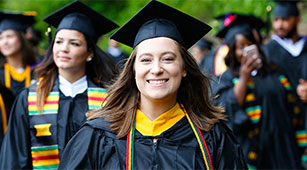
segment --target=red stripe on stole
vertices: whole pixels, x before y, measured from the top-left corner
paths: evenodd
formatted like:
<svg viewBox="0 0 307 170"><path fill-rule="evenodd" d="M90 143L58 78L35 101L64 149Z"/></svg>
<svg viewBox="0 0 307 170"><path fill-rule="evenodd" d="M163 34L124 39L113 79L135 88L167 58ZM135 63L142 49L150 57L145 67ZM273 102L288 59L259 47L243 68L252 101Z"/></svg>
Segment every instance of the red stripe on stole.
<svg viewBox="0 0 307 170"><path fill-rule="evenodd" d="M55 159L59 159L59 155L51 155L47 156L42 156L32 157L32 160L42 160Z"/></svg>
<svg viewBox="0 0 307 170"><path fill-rule="evenodd" d="M299 140L306 140L307 138L307 136L297 136L295 137Z"/></svg>
<svg viewBox="0 0 307 170"><path fill-rule="evenodd" d="M48 104L58 104L58 101L47 101L46 100L45 105ZM29 100L28 105L36 105L37 104L36 101L32 102L33 101L30 102Z"/></svg>
<svg viewBox="0 0 307 170"><path fill-rule="evenodd" d="M207 145L201 132L199 128L196 126L197 129L200 135L202 140L203 140L205 147L206 150L208 155L210 165L211 165L212 170L213 170L213 167L211 157L209 151L207 147Z"/></svg>
<svg viewBox="0 0 307 170"><path fill-rule="evenodd" d="M101 101L106 99L102 97L88 97L88 100Z"/></svg>
<svg viewBox="0 0 307 170"><path fill-rule="evenodd" d="M126 151L126 170L129 170L129 162L130 164L129 159L129 149L130 143L129 145L130 139L130 131L127 136Z"/></svg>

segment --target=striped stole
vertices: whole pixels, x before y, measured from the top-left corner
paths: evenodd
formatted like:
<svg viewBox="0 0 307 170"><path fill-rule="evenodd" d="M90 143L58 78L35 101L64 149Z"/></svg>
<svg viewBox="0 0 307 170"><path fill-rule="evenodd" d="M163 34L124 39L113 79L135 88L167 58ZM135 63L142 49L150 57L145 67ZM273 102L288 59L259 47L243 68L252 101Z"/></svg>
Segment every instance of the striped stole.
<svg viewBox="0 0 307 170"><path fill-rule="evenodd" d="M248 147L247 159L248 169L252 170L256 169L256 165L258 156L259 140L259 131L260 121L262 110L261 106L256 98L255 93L255 85L253 81L252 80L247 83L246 98L245 96L244 110L246 114L250 119L252 123L251 125L251 129L248 133L248 137L250 142L249 149ZM240 78L234 78L232 81L234 85L238 83L239 79Z"/></svg>
<svg viewBox="0 0 307 170"><path fill-rule="evenodd" d="M33 169L57 169L59 165L60 161L59 156L59 148L57 138L57 116L59 108L60 92L54 88L49 94L46 100L42 111L38 111L36 104L37 98L36 90L36 86L32 86L28 95L28 110L30 125L31 146L31 150L32 160ZM98 109L102 107L107 94L106 90L101 88L90 88L90 86L87 90L88 100L88 110Z"/></svg>
<svg viewBox="0 0 307 170"><path fill-rule="evenodd" d="M287 78L283 75L280 75L279 78L280 81L284 88L285 88L287 97L288 105L290 108L290 112L293 113L292 116L292 120L294 128L296 132L296 136L297 144L303 154L301 156L301 162L306 164L307 162L307 154L303 152L307 146L307 129L305 129L304 124L304 112L299 106L297 97L293 94L291 85Z"/></svg>

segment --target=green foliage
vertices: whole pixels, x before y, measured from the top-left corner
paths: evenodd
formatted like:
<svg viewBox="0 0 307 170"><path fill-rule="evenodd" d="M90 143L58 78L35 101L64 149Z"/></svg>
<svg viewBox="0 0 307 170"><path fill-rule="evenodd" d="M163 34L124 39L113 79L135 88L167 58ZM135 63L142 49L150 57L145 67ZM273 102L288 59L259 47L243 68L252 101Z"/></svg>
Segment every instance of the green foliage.
<svg viewBox="0 0 307 170"><path fill-rule="evenodd" d="M217 31L219 25L218 21L214 20L214 17L229 12L234 12L248 14L253 14L265 20L267 15L266 6L273 2L268 2L268 0L160 0L160 1L178 9L209 24L213 29L207 36L213 38ZM142 8L150 0L80 0L91 7L98 12L117 23L118 25L122 25L126 22ZM47 24L42 21L42 19L58 9L73 1L71 0L0 0L0 8L3 10L13 10L22 12L27 11L35 11L38 13L35 27L43 32L47 31ZM115 31L103 36L97 44L104 49L105 49L107 45L108 37ZM47 41L48 37L45 37L43 42L40 45L41 48L46 48L48 44ZM124 51L130 52L130 48L124 46Z"/></svg>

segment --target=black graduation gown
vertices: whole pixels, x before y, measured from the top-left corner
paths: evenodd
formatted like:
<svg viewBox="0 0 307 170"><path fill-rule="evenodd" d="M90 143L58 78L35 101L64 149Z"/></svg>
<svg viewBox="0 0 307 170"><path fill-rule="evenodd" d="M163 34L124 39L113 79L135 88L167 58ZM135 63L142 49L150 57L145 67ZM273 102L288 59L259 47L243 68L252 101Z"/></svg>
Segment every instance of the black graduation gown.
<svg viewBox="0 0 307 170"><path fill-rule="evenodd" d="M303 78L302 72L304 64L305 65L307 65L306 61L307 55L307 42L305 41L303 49L300 55L296 57L294 57L286 50L276 41L275 40L271 40L270 42L263 47L263 49L268 58L268 60L276 64L279 68L281 72L287 76L291 84L294 88L295 91L296 89L300 78Z"/></svg>
<svg viewBox="0 0 307 170"><path fill-rule="evenodd" d="M11 87L10 89L15 96L17 96L25 87L25 81L20 82L15 80L11 77ZM4 83L5 85L5 78L4 74L5 76L4 68L1 68L0 71L0 79L3 85ZM31 71L31 80L35 80L35 76L33 71Z"/></svg>
<svg viewBox="0 0 307 170"><path fill-rule="evenodd" d="M186 117L184 117L172 127L161 134L157 136L144 136L136 130L135 136L134 165L134 169L206 169L206 167L198 144L195 136ZM86 122L85 124L70 141L66 147L62 156L59 168L62 169L125 169L126 153L126 137L121 139L117 139L115 134L111 132L103 118L102 117ZM244 160L242 152L231 131L222 123L217 123L208 133L202 132L212 159L212 164L215 169L247 169L246 164ZM154 137L159 139L155 144L153 141Z"/></svg>
<svg viewBox="0 0 307 170"><path fill-rule="evenodd" d="M32 169L31 147L30 138L28 107L28 96L29 88L25 88L21 93L16 99L12 108L9 122L7 132L3 141L3 143L0 158L0 169ZM58 134L57 138L59 147L59 151L60 157L65 146L71 137L78 131L81 126L86 120L85 114L88 110L88 101L87 90L81 94L76 95L74 98L65 96L62 92L60 92L59 107L58 113L57 130ZM55 82L55 86L59 86L58 79ZM94 86L92 81L88 80L88 85L92 84Z"/></svg>
<svg viewBox="0 0 307 170"><path fill-rule="evenodd" d="M259 169L296 169L301 167L300 164L299 149L297 145L295 133L292 122L292 116L293 112L290 112L288 107L285 89L278 78L279 74L275 73L262 77L257 76L253 78L255 86L255 96L262 108L259 131L259 146L258 161L256 167ZM228 123L242 147L245 156L247 156L248 149L251 143L250 139L248 138L248 134L251 129L252 125L250 118L246 114L239 106L233 91L234 84L233 86L232 80L235 78L229 68L221 77L219 84L215 84L213 87L214 94L219 95L215 102L220 103L224 106L229 120Z"/></svg>
<svg viewBox="0 0 307 170"><path fill-rule="evenodd" d="M206 55L205 55L202 61L199 66L202 71L205 75L208 75L213 76L214 74L214 62L216 54L218 50L219 49L216 49L211 51Z"/></svg>
<svg viewBox="0 0 307 170"><path fill-rule="evenodd" d="M5 86L0 83L0 93L3 99L4 104L6 113L5 112L6 116L6 120L7 118L6 122L8 122L9 115L10 111L11 108L15 98L11 91L5 87ZM1 112L1 108L0 110L0 146L1 146L4 135L3 126L3 119ZM0 150L1 152L1 147Z"/></svg>

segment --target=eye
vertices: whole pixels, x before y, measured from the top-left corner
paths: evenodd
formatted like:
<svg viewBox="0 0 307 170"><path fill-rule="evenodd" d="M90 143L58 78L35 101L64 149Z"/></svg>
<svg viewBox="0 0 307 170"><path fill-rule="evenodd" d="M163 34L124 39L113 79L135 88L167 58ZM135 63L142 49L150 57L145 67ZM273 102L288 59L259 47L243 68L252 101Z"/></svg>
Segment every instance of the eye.
<svg viewBox="0 0 307 170"><path fill-rule="evenodd" d="M150 62L150 59L145 57L146 58L141 58L140 62L145 62L143 63Z"/></svg>
<svg viewBox="0 0 307 170"><path fill-rule="evenodd" d="M74 46L80 46L80 44L76 42L72 42L70 43Z"/></svg>
<svg viewBox="0 0 307 170"><path fill-rule="evenodd" d="M62 41L60 40L56 40L55 43L58 44L62 43Z"/></svg>

